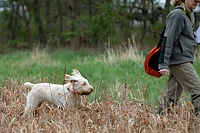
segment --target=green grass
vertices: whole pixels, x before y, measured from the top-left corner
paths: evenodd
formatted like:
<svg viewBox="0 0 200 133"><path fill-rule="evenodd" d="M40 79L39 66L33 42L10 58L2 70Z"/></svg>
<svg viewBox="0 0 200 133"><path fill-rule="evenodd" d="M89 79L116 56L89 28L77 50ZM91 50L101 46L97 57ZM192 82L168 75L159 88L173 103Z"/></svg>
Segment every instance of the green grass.
<svg viewBox="0 0 200 133"><path fill-rule="evenodd" d="M119 51L114 52L111 50L106 51L104 54L98 54L93 52L81 51L58 50L54 52L48 52L44 50L39 50L37 49L31 52L20 52L9 54L4 54L0 56L0 78L1 86L4 86L8 81L11 85L16 83L21 84L27 81L35 83L42 82L47 82L63 84L63 79L64 73L71 73L73 68L78 69L81 73L83 75L88 78L89 82L95 89L94 93L89 96L89 101L100 100L107 94L111 95L114 101L120 95L124 96L128 96L130 100L134 98L145 101L153 106L157 105L157 101L158 101L162 93L165 86L166 77L156 78L149 76L144 72L143 67L144 58L143 53L139 53L130 49L129 50ZM131 51L138 56L133 58L133 55L129 52ZM196 69L200 63L198 60L195 64ZM200 75L200 68L196 70Z"/></svg>

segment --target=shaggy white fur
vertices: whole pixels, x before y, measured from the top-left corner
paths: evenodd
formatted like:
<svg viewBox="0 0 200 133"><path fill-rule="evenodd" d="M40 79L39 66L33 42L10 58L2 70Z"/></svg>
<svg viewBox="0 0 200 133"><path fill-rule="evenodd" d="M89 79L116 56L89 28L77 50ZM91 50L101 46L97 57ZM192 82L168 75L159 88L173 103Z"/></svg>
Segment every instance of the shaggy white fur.
<svg viewBox="0 0 200 133"><path fill-rule="evenodd" d="M31 91L27 94L26 101L26 105L24 113L24 116L31 113L35 111L42 102L47 101L57 106L65 109L66 107L66 102L68 105L68 107L76 107L80 109L86 109L86 107L82 105L81 100L81 95L88 95L93 91L93 87L91 86L86 78L82 77L80 72L78 70L74 69L73 68L72 76L71 76L67 74L65 76L65 80L69 83L67 83L63 85L58 84L42 83L33 84L29 82L24 83L24 86L29 89L31 89Z"/></svg>

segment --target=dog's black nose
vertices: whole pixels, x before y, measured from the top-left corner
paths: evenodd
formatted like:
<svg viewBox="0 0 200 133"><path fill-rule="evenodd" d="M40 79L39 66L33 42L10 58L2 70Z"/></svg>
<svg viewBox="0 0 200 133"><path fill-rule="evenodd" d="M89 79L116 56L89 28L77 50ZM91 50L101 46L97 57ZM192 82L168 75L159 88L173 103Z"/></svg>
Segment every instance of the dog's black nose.
<svg viewBox="0 0 200 133"><path fill-rule="evenodd" d="M92 93L93 89L93 88L90 89Z"/></svg>

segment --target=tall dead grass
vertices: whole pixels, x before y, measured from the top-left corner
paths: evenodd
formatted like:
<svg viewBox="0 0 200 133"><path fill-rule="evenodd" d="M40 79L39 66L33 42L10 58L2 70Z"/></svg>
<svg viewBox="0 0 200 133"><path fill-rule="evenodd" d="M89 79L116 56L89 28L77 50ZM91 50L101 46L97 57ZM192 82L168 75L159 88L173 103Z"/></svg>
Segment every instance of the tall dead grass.
<svg viewBox="0 0 200 133"><path fill-rule="evenodd" d="M61 65L61 62L60 62L56 60L51 60L50 54L47 52L48 48L42 48L42 49L38 47L35 47L30 53L30 58L26 58L29 59L24 61L19 62L20 64L18 65L29 66L30 66L34 64L45 65L46 67L51 66L56 66Z"/></svg>
<svg viewBox="0 0 200 133"><path fill-rule="evenodd" d="M30 133L34 132L41 133L72 133L76 132L85 133L97 133L101 132L106 133L161 133L196 133L200 131L200 124L199 120L194 116L192 107L191 103L179 103L178 106L172 107L170 112L164 114L160 116L156 115L155 112L156 109L151 107L143 101L132 98L132 100L127 99L125 95L129 95L130 91L128 89L117 92L120 93L115 101L112 94L104 94L101 102L96 100L91 103L87 103L87 97L83 97L83 103L92 109L88 111L83 111L75 109L60 110L54 106L48 103L43 103L37 110L35 116L31 116L23 117L20 116L23 112L25 104L25 97L24 93L29 91L24 89L20 82L11 84L8 82L4 84L4 87L0 88L1 91L0 96L0 114L1 118L0 125L0 132L5 133L17 132L26 133Z"/></svg>
<svg viewBox="0 0 200 133"><path fill-rule="evenodd" d="M107 56L104 55L98 59L97 57L96 61L102 61L107 64L110 65L115 64L119 61L126 60L135 61L137 63L142 63L140 62L144 60L144 57L141 51L140 52L139 44L138 46L136 42L135 43L135 38L133 35L131 39L130 37L128 40L128 42L124 43L122 43L122 45L120 49L113 49L111 46L111 45L110 41L108 41L106 49L105 47L106 51L106 54Z"/></svg>
<svg viewBox="0 0 200 133"><path fill-rule="evenodd" d="M32 51L30 55L31 62L34 63L39 63L37 62L41 63L45 63L48 59L48 56L46 52L46 49L40 49L39 47L35 47Z"/></svg>

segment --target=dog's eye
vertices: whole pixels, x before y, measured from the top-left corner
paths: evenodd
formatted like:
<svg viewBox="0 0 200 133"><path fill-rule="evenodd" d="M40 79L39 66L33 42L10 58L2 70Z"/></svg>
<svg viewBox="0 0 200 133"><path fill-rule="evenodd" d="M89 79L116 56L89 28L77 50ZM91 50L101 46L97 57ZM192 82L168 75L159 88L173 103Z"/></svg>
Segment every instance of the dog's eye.
<svg viewBox="0 0 200 133"><path fill-rule="evenodd" d="M75 82L79 82L76 80L72 80L70 81L74 83Z"/></svg>
<svg viewBox="0 0 200 133"><path fill-rule="evenodd" d="M83 85L86 85L86 82L84 82Z"/></svg>

